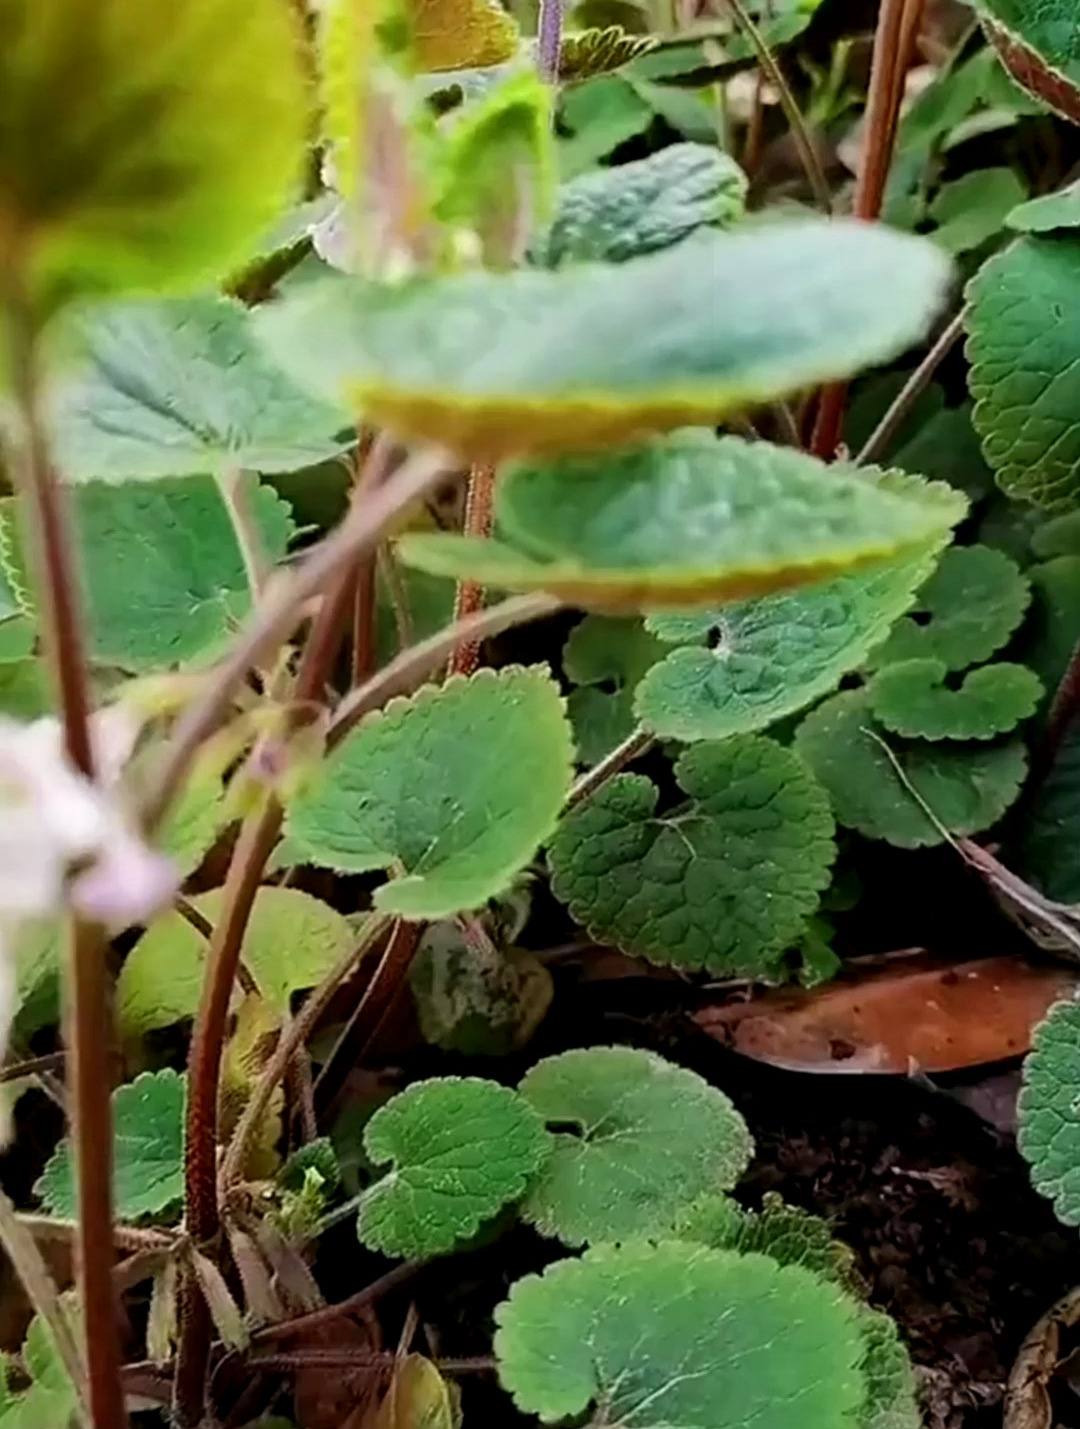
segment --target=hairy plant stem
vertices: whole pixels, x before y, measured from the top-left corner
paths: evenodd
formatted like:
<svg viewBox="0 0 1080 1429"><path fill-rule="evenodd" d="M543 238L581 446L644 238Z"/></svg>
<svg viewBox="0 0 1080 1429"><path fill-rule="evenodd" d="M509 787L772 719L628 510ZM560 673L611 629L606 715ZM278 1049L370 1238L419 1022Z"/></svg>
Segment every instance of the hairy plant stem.
<svg viewBox="0 0 1080 1429"><path fill-rule="evenodd" d="M927 389L938 369L962 335L964 314L962 309L951 319L907 381L855 458L854 465L861 465L875 462L885 453L921 395Z"/></svg>
<svg viewBox="0 0 1080 1429"><path fill-rule="evenodd" d="M275 650L301 620L306 603L327 588L361 556L374 548L388 527L405 508L434 489L452 464L440 453L424 450L412 456L382 485L351 510L341 525L293 568L279 572L268 582L261 602L237 638L228 656L208 674L199 695L179 718L163 763L141 809L145 826L151 831L160 821L179 790L198 749L228 716L234 695L250 669Z"/></svg>
<svg viewBox="0 0 1080 1429"><path fill-rule="evenodd" d="M571 788L563 813L570 813L629 764L646 753L655 745L657 736L640 727L602 760L578 779Z"/></svg>
<svg viewBox="0 0 1080 1429"><path fill-rule="evenodd" d="M558 82L563 28L565 0L540 0L538 28L537 66L543 78L552 83Z"/></svg>
<svg viewBox="0 0 1080 1429"><path fill-rule="evenodd" d="M274 1091L284 1077L295 1052L304 1042L329 1004L334 994L391 921L391 915L375 913L370 916L358 941L327 975L305 1002L298 1014L283 1030L273 1053L264 1068L241 1114L221 1164L220 1181L225 1191L240 1179L249 1144L269 1104Z"/></svg>
<svg viewBox="0 0 1080 1429"><path fill-rule="evenodd" d="M796 148L818 207L828 215L832 210L831 194L819 155L798 104L781 68L742 0L725 0L738 25L744 32L757 57L759 68L776 90Z"/></svg>
<svg viewBox="0 0 1080 1429"><path fill-rule="evenodd" d="M239 970L243 940L268 859L280 835L284 811L273 794L268 794L243 825L228 871L219 918L208 944L203 989L190 1046L186 1121L185 1186L187 1229L197 1248L214 1259L221 1228L217 1191L217 1116L221 1061L232 989ZM174 1393L174 1418L185 1429L202 1421L211 1329L210 1313L192 1271L186 1269L180 1286L181 1328ZM295 682L292 707L296 714L321 699L344 634L351 598L351 576L347 570L337 575L333 589L326 595L305 644Z"/></svg>
<svg viewBox="0 0 1080 1429"><path fill-rule="evenodd" d="M486 538L491 535L494 521L494 493L496 472L493 466L477 466L470 471L467 487L463 528L465 534L472 537ZM457 583L453 618L456 623L482 609L484 602L484 587L475 581L464 580ZM470 675L478 667L480 655L480 642L474 639L462 642L455 650L450 661L448 674Z"/></svg>
<svg viewBox="0 0 1080 1429"><path fill-rule="evenodd" d="M92 1417L90 1390L87 1373L68 1319L61 1305L57 1288L29 1227L17 1213L11 1199L0 1189L0 1244L15 1270L33 1308L49 1328L61 1361L75 1388L79 1423L99 1429L99 1422Z"/></svg>
<svg viewBox="0 0 1080 1429"><path fill-rule="evenodd" d="M67 1032L72 1127L79 1212L78 1267L86 1345L89 1404L94 1429L123 1429L127 1419L121 1382L115 1294L112 1283L112 1123L110 1099L112 1037L103 930L71 918L66 929L69 977ZM15 278L9 277L7 313L14 398L22 428L15 463L19 494L31 519L33 566L46 660L57 692L65 749L72 766L89 780L95 776L90 722L90 699L74 553L62 491L50 458L43 415L38 323Z"/></svg>
<svg viewBox="0 0 1080 1429"><path fill-rule="evenodd" d="M252 1344L256 1345L300 1335L307 1335L343 1317L357 1313L415 1276L426 1262L417 1259L401 1263L357 1293L336 1304L321 1308L287 1320L273 1323L258 1330L252 1335Z"/></svg>
<svg viewBox="0 0 1080 1429"><path fill-rule="evenodd" d="M247 585L253 601L258 597L268 573L268 565L249 496L249 474L239 468L230 468L218 473L217 484L242 558Z"/></svg>
<svg viewBox="0 0 1080 1429"><path fill-rule="evenodd" d="M881 0L875 37L865 119L865 133L853 205L853 216L866 222L878 220L895 144L904 77L915 41L924 0ZM825 460L832 460L840 447L848 383L832 383L823 390L811 443L813 453Z"/></svg>

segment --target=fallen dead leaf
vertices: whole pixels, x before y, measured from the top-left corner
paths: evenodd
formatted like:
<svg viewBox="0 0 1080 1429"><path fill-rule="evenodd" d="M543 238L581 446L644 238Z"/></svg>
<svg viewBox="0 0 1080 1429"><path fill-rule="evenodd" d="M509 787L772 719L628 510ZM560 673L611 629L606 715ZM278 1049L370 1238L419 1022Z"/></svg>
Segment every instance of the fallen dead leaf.
<svg viewBox="0 0 1080 1429"><path fill-rule="evenodd" d="M815 991L780 989L746 1002L710 1006L695 1013L695 1021L709 1034L747 1056L787 1070L856 1073L946 1072L1020 1056L1030 1049L1032 1031L1054 1002L1080 988L1077 970L1051 965L1037 965L1009 957L991 957L949 965L918 952L864 972L851 974Z"/></svg>

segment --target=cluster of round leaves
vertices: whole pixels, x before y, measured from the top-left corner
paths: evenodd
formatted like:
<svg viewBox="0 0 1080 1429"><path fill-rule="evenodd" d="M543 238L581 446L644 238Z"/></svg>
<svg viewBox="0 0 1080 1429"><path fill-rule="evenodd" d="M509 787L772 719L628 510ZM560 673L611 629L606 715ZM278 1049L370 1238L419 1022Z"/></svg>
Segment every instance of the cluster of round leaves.
<svg viewBox="0 0 1080 1429"><path fill-rule="evenodd" d="M905 848L939 843L948 835L970 835L993 824L1015 799L1027 770L1026 750L1015 729L1037 709L1044 690L1039 678L1025 666L1007 662L985 663L1014 635L1029 602L1030 586L1014 562L1000 551L979 545L949 549L918 593L914 613L899 620L870 656L864 684L832 696L805 717L794 744L827 791L838 823Z"/></svg>
<svg viewBox="0 0 1080 1429"><path fill-rule="evenodd" d="M613 1047L568 1052L538 1063L514 1091L477 1078L445 1078L416 1084L375 1112L365 1132L369 1159L393 1168L365 1192L357 1219L361 1240L384 1253L425 1257L454 1250L511 1203L540 1232L586 1252L518 1282L496 1314L499 1377L522 1411L552 1422L583 1414L592 1404L647 1428L676 1422L699 1429L735 1429L751 1419L771 1429L790 1424L793 1406L808 1429L917 1429L910 1365L890 1321L863 1308L849 1254L833 1242L825 1224L772 1198L759 1214L744 1211L726 1197L748 1164L753 1146L744 1122L727 1098L696 1075L646 1051Z"/></svg>

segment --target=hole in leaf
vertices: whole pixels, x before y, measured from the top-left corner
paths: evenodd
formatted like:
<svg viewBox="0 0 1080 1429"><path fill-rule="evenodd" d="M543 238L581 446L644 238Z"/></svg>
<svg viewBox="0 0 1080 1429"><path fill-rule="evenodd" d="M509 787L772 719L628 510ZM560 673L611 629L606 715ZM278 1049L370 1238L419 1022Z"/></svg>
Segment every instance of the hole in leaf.
<svg viewBox="0 0 1080 1429"><path fill-rule="evenodd" d="M706 637L706 645L708 649L714 650L721 646L724 642L724 632L722 627L718 625L714 625L708 631Z"/></svg>

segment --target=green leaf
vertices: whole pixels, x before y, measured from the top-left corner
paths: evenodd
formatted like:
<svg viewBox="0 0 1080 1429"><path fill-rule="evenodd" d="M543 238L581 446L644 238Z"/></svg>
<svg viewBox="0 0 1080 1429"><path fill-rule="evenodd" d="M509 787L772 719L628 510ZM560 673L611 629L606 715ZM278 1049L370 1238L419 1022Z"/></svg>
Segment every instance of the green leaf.
<svg viewBox="0 0 1080 1429"><path fill-rule="evenodd" d="M600 261L620 262L672 246L703 227L727 227L744 213L747 178L732 158L719 149L700 144L675 144L645 159L582 175L562 188L552 226L532 245L531 257L539 266L556 268L570 262Z"/></svg>
<svg viewBox="0 0 1080 1429"><path fill-rule="evenodd" d="M0 662L0 713L21 720L32 720L50 712L52 708L52 699L47 676L39 658L18 661Z"/></svg>
<svg viewBox="0 0 1080 1429"><path fill-rule="evenodd" d="M678 1237L719 1250L768 1255L782 1266L797 1265L856 1295L861 1295L863 1288L851 1249L835 1239L827 1221L800 1208L787 1205L776 1192L768 1192L759 1211L745 1210L730 1198L713 1193L702 1197L687 1207L677 1219L675 1229Z"/></svg>
<svg viewBox="0 0 1080 1429"><path fill-rule="evenodd" d="M916 659L885 666L869 684L869 704L874 717L888 730L906 737L933 740L987 740L1010 731L1035 712L1043 692L1041 680L1023 665L1004 663L986 665L970 672L959 686L951 689L946 683L948 671L944 662L933 659Z"/></svg>
<svg viewBox="0 0 1080 1429"><path fill-rule="evenodd" d="M1012 168L1001 167L974 170L943 186L930 206L930 215L936 226L933 238L951 254L960 255L978 248L1001 230L1009 214L1025 198L1025 188Z"/></svg>
<svg viewBox="0 0 1080 1429"><path fill-rule="evenodd" d="M690 428L618 452L568 457L538 465L514 464L502 475L496 491L496 521L502 540L489 542L447 534L408 534L398 543L403 559L434 574L471 577L489 585L548 590L574 604L616 612L735 599L797 585L941 540L964 513L965 499L952 490L897 473L843 471L794 450Z"/></svg>
<svg viewBox="0 0 1080 1429"><path fill-rule="evenodd" d="M657 817L657 787L641 775L621 775L609 782L564 820L549 849L554 892L594 937L661 964L752 977L775 975L784 952L798 937L827 883L835 852L827 797L796 754L762 737L747 734L723 742L694 745L679 757L674 774L692 803Z"/></svg>
<svg viewBox="0 0 1080 1429"><path fill-rule="evenodd" d="M450 1251L460 1241L470 1237L506 1204L517 1199L551 1153L551 1139L538 1116L518 1094L484 1079L447 1077L416 1083L375 1112L363 1132L367 1155L377 1164L392 1162L394 1168L365 1193L358 1216L358 1233L364 1244L385 1254L407 1257L426 1257Z"/></svg>
<svg viewBox="0 0 1080 1429"><path fill-rule="evenodd" d="M203 767L196 763L155 837L155 844L172 859L181 875L185 878L197 869L235 812L228 804L220 769Z"/></svg>
<svg viewBox="0 0 1080 1429"><path fill-rule="evenodd" d="M121 303L95 312L81 324L82 358L57 386L51 419L58 464L67 480L117 482L245 469L268 473L300 469L342 452L356 441L347 415L299 390L269 359L252 337L250 314L242 305L221 297L201 296L195 298Z"/></svg>
<svg viewBox="0 0 1080 1429"><path fill-rule="evenodd" d="M1024 1064L1019 1106L1018 1148L1030 1165L1032 1181L1037 1191L1053 1201L1056 1215L1065 1225L1080 1226L1080 1107L1077 1100L1077 1087L1080 1083L1080 1002L1068 998L1056 1004L1034 1034L1032 1050Z"/></svg>
<svg viewBox="0 0 1080 1429"><path fill-rule="evenodd" d="M452 622L455 598L455 586L452 581L439 577L432 577L423 572L399 569L395 560L395 574L408 618L408 637L403 643L394 606L394 597L385 577L385 567L380 564L377 586L376 642L379 665L387 663L404 645L423 640L439 631Z"/></svg>
<svg viewBox="0 0 1080 1429"><path fill-rule="evenodd" d="M952 835L969 835L992 825L1016 798L1028 766L1023 741L957 747L917 742L910 744L884 734L875 727L868 690L844 691L822 704L802 722L796 736L797 749L828 793L838 823L906 849L943 843L945 837L898 774L883 739L912 787Z"/></svg>
<svg viewBox="0 0 1080 1429"><path fill-rule="evenodd" d="M0 1429L66 1429L75 1422L77 1403L75 1388L56 1349L55 1338L47 1322L39 1315L35 1315L27 1330L21 1352L22 1364L32 1381L27 1390L12 1394L7 1388L0 1396ZM61 1298L61 1310L70 1323L77 1339L82 1335L78 1315L71 1310L68 1296Z"/></svg>
<svg viewBox="0 0 1080 1429"><path fill-rule="evenodd" d="M969 385L976 400L974 419L987 458L1006 494L1052 510L1074 505L1080 492L1080 424L1075 413L1080 402L1080 337L1070 316L1080 298L1080 239L1071 236L1051 239L1021 238L986 263L969 285L967 296L968 353L971 363Z"/></svg>
<svg viewBox="0 0 1080 1429"><path fill-rule="evenodd" d="M877 668L896 661L933 658L944 662L948 669L957 671L986 660L1005 644L1019 625L1030 600L1030 585L1011 558L992 548L976 545L947 550L917 596L913 617L904 617L895 625L888 639L874 651L870 663Z"/></svg>
<svg viewBox="0 0 1080 1429"><path fill-rule="evenodd" d="M562 38L559 59L559 78L563 86L617 71L653 49L657 42L652 35L637 33L629 33L616 23L568 32Z"/></svg>
<svg viewBox="0 0 1080 1429"><path fill-rule="evenodd" d="M476 67L489 67L511 59L517 49L520 37L517 27L496 0L406 0L404 10L409 28L408 41L411 58L421 71L448 71ZM363 4L368 0L351 0Z"/></svg>
<svg viewBox="0 0 1080 1429"><path fill-rule="evenodd" d="M940 304L949 265L932 244L873 225L804 220L728 234L712 234L618 265L572 265L560 271L472 272L390 286L340 278L306 286L259 313L261 331L279 361L302 383L407 438L435 442L471 459L493 461L524 452L556 452L625 442L647 431L716 421L722 414L891 357L921 337Z"/></svg>
<svg viewBox="0 0 1080 1429"><path fill-rule="evenodd" d="M174 1207L182 1199L184 1187L183 1140L186 1079L170 1068L143 1074L112 1092L114 1143L113 1163L115 1214L123 1221L158 1215ZM33 1189L49 1213L68 1219L77 1216L74 1161L69 1140L65 1138L53 1154Z"/></svg>
<svg viewBox="0 0 1080 1429"><path fill-rule="evenodd" d="M668 1229L680 1208L706 1190L733 1187L748 1166L754 1148L746 1124L727 1097L694 1073L647 1052L622 1046L572 1051L540 1061L522 1080L519 1091L554 1133L555 1150L524 1202L521 1214L541 1232L572 1246L650 1235Z"/></svg>
<svg viewBox="0 0 1080 1429"><path fill-rule="evenodd" d="M443 922L426 928L410 967L410 981L422 1034L429 1043L466 1056L504 1056L526 1045L550 1007L553 996L552 974L534 954L520 948L504 948L491 944L490 953L483 957L455 923Z"/></svg>
<svg viewBox="0 0 1080 1429"><path fill-rule="evenodd" d="M289 806L288 838L314 863L341 871L389 870L395 875L374 893L375 906L408 918L426 920L476 908L504 890L552 831L572 780L572 745L562 700L553 681L544 670L513 667L426 687L410 699L392 700L383 711L368 717L321 765L311 786Z"/></svg>
<svg viewBox="0 0 1080 1429"><path fill-rule="evenodd" d="M923 1419L919 1408L915 1378L908 1353L901 1339L897 1325L887 1314L864 1309L859 1322L864 1351L861 1368L866 1385L866 1393L858 1423L858 1429L921 1429Z"/></svg>
<svg viewBox="0 0 1080 1429"><path fill-rule="evenodd" d="M357 940L349 921L322 901L296 889L267 886L258 891L242 945L242 957L260 993L280 1016L287 1013L293 993L317 985ZM139 939L125 961L117 985L117 1016L125 1036L137 1037L195 1015L205 974L206 940L179 912L171 911L158 918ZM223 888L191 898L194 907L212 926L219 920L225 899Z"/></svg>
<svg viewBox="0 0 1080 1429"><path fill-rule="evenodd" d="M865 1396L859 1365L862 1353L856 1308L842 1293L799 1267L780 1267L768 1258L667 1243L597 1248L518 1281L496 1313L495 1347L500 1379L524 1414L537 1414L545 1424L583 1415L591 1404L600 1404L600 1421L646 1429L807 1429L849 1429Z"/></svg>
<svg viewBox="0 0 1080 1429"><path fill-rule="evenodd" d="M1028 569L1033 595L1031 615L1025 629L1022 650L1023 659L1039 676L1048 691L1055 690L1068 666L1073 649L1080 635L1080 556L1059 556Z"/></svg>
<svg viewBox="0 0 1080 1429"><path fill-rule="evenodd" d="M47 305L84 294L161 289L183 290L214 280L247 258L262 231L280 214L301 174L309 118L296 11L288 5L237 0L192 0L172 9L125 0L107 0L88 11L82 0L56 0L28 7L19 0L3 0L0 28L7 37L0 60L0 143L5 165L0 192L0 266L9 273L21 270L31 301Z"/></svg>
<svg viewBox="0 0 1080 1429"><path fill-rule="evenodd" d="M621 75L600 76L571 89L562 96L559 128L565 132L559 144L559 164L563 178L570 179L586 172L620 145L649 129L655 117L653 108L630 80Z"/></svg>
<svg viewBox="0 0 1080 1429"><path fill-rule="evenodd" d="M684 740L715 739L762 729L834 689L843 675L859 666L900 615L913 604L915 591L932 569L940 542L917 554L794 591L717 607L691 615L653 615L645 625L659 638L680 646L646 672L633 701L641 722L659 735Z"/></svg>
<svg viewBox="0 0 1080 1429"><path fill-rule="evenodd" d="M1067 904L1080 904L1080 861L1076 853L1080 836L1080 724L1074 721L1069 726L1049 769L1023 802L1011 834L1008 865L1038 887L1049 898Z"/></svg>
<svg viewBox="0 0 1080 1429"><path fill-rule="evenodd" d="M1080 179L1057 191L1023 202L1009 214L1006 221L1008 227L1019 232L1042 233L1055 230L1080 227Z"/></svg>
<svg viewBox="0 0 1080 1429"><path fill-rule="evenodd" d="M1071 0L976 0L984 27L1002 62L1016 82L1064 118L1080 122L1080 42L1077 37L1076 16Z"/></svg>
<svg viewBox="0 0 1080 1429"><path fill-rule="evenodd" d="M640 680L665 650L663 645L649 634L639 620L590 615L572 630L563 649L562 663L565 676L576 685L568 697L567 705L581 762L591 767L633 732L634 725L634 692Z"/></svg>

